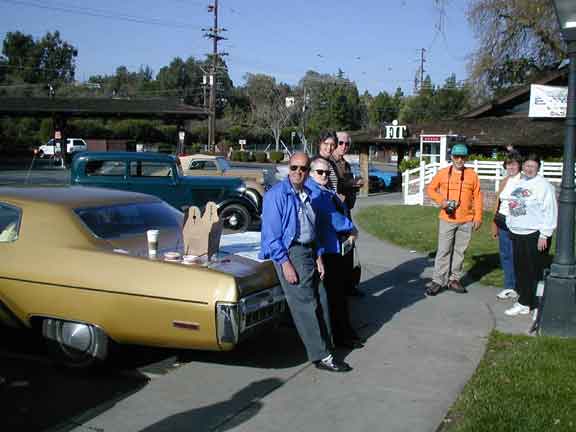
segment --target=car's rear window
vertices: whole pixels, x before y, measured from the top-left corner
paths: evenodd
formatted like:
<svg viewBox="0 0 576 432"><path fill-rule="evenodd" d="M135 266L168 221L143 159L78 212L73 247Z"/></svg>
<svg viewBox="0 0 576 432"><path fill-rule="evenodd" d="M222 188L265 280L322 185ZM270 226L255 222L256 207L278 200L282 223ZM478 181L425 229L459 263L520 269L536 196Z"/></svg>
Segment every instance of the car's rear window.
<svg viewBox="0 0 576 432"><path fill-rule="evenodd" d="M118 205L86 208L79 208L74 210L87 227L91 230L93 234L101 238L109 239L138 234L143 234L150 229L164 229L171 228L180 230L183 222L183 215L177 210L166 204L161 202L155 203L145 203L123 204Z"/></svg>
<svg viewBox="0 0 576 432"><path fill-rule="evenodd" d="M18 237L21 219L21 211L15 207L11 206L7 204L0 203L0 243L16 241Z"/></svg>
<svg viewBox="0 0 576 432"><path fill-rule="evenodd" d="M130 164L130 177L172 177L172 164L168 163L152 161L131 161Z"/></svg>
<svg viewBox="0 0 576 432"><path fill-rule="evenodd" d="M90 160L86 162L85 169L85 174L88 176L115 176L117 177L125 175L126 168L126 164L122 161L104 160Z"/></svg>

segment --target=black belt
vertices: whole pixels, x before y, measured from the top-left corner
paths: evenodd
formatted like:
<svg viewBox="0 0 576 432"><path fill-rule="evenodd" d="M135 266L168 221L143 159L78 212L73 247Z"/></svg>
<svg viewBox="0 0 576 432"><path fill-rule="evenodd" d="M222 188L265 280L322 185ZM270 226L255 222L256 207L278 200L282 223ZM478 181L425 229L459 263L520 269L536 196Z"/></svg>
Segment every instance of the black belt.
<svg viewBox="0 0 576 432"><path fill-rule="evenodd" d="M303 243L298 241L293 241L291 245L292 246L296 245L308 248L313 248L314 246L314 242Z"/></svg>

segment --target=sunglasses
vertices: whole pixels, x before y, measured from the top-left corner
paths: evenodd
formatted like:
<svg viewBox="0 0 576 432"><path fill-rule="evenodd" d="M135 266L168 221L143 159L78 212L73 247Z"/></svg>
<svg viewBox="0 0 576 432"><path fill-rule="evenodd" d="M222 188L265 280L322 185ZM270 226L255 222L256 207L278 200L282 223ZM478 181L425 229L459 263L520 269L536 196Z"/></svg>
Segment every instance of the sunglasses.
<svg viewBox="0 0 576 432"><path fill-rule="evenodd" d="M350 142L348 141L338 141L338 144L341 145L350 145Z"/></svg>
<svg viewBox="0 0 576 432"><path fill-rule="evenodd" d="M316 169L315 171L318 175L322 176L324 175L329 176L330 174L330 170L328 170Z"/></svg>
<svg viewBox="0 0 576 432"><path fill-rule="evenodd" d="M297 171L297 170L302 173L308 172L309 168L310 167L305 166L295 165L291 165L290 168L291 171Z"/></svg>

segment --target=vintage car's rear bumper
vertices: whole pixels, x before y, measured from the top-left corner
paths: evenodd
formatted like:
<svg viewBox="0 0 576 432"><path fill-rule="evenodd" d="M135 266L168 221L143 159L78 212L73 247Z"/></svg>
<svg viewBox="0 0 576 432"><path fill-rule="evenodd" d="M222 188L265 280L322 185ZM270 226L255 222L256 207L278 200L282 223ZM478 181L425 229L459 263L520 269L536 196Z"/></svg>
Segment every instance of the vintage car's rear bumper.
<svg viewBox="0 0 576 432"><path fill-rule="evenodd" d="M243 297L238 303L217 302L216 307L217 337L218 344L223 350L235 345L251 333L256 330L279 319L286 312L286 304L284 295L281 286L277 285L268 289Z"/></svg>

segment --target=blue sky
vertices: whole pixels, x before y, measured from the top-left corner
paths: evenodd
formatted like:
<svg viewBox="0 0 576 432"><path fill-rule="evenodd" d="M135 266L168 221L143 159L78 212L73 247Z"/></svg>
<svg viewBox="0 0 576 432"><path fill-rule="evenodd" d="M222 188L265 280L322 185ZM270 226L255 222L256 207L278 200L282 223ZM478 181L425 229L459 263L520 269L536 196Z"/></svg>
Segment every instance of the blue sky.
<svg viewBox="0 0 576 432"><path fill-rule="evenodd" d="M363 1L323 0L220 0L220 26L226 28L228 40L220 45L229 55L226 59L235 85L242 85L245 73L265 73L293 85L310 69L323 73L335 73L340 67L348 78L356 82L360 91L369 90L373 95L382 90L393 92L399 85L408 95L411 91L422 48L427 49L425 68L435 84L441 84L450 73L455 72L459 80L465 79L467 59L474 49L475 41L465 17L467 0L448 0L442 21L443 32L436 31L441 18L436 0L367 0ZM18 30L39 38L48 31L59 30L63 39L78 47L77 78L83 80L94 74L112 74L117 66L124 65L136 71L142 65L149 65L155 73L177 56L203 58L211 49L211 41L203 38L201 29L212 26L212 16L205 7L212 0L102 0L89 3L79 0L0 0L0 36L2 40L6 32Z"/></svg>

